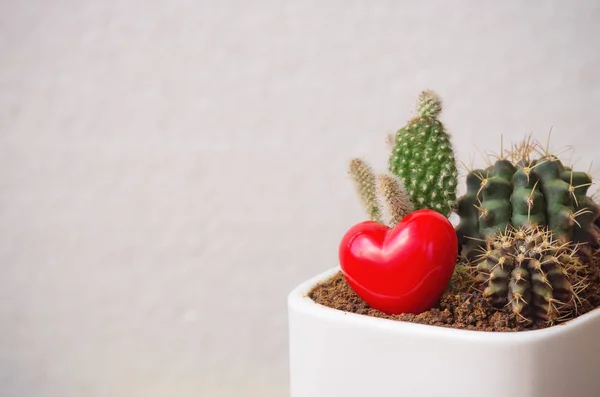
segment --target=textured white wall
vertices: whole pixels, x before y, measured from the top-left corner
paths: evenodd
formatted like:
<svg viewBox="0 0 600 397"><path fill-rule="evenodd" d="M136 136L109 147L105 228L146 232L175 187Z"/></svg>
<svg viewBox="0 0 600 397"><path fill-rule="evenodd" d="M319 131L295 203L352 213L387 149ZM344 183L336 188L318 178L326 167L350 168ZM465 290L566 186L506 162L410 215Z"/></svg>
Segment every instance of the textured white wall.
<svg viewBox="0 0 600 397"><path fill-rule="evenodd" d="M600 7L597 1L412 2L305 1L299 2L80 0L0 1L0 395L58 397L137 396L286 396L288 383L286 293L304 279L337 264L336 247L345 229L364 218L344 170L351 156L365 156L380 169L386 162L385 134L397 130L410 116L419 89L434 88L446 102L443 119L452 134L460 159L468 163L476 148L498 150L501 133L507 142L532 132L543 140L552 126L555 146L577 143L578 166L587 169L592 160L600 164L599 140L600 126Z"/></svg>

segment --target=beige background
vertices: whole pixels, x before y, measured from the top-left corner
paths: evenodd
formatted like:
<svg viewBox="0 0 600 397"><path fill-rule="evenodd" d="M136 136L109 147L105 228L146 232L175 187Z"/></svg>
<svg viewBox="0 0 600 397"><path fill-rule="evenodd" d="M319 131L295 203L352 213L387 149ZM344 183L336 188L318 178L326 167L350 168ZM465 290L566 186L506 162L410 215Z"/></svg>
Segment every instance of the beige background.
<svg viewBox="0 0 600 397"><path fill-rule="evenodd" d="M271 2L90 0L0 0L0 395L6 397L137 396L288 396L286 293L299 282L337 264L336 247L345 229L364 218L344 170L351 156L364 156L381 170L386 162L385 134L396 130L412 115L413 101L421 88L435 88L447 103L441 117L452 134L459 158L467 163L480 150L498 150L501 133L507 142L531 133L544 140L552 126L555 147L574 143L576 165L587 170L592 160L599 165L600 103L600 3L593 1L450 1L428 2L390 1L275 1Z"/></svg>

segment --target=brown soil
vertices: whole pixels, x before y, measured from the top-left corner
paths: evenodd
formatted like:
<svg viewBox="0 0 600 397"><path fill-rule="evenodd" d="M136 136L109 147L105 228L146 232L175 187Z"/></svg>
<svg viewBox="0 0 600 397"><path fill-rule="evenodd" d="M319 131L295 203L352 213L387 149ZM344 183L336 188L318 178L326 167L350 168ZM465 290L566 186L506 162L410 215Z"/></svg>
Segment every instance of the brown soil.
<svg viewBox="0 0 600 397"><path fill-rule="evenodd" d="M525 324L518 322L515 316L507 309L497 309L493 307L482 297L481 293L476 291L466 292L455 292L447 291L436 306L429 310L418 315L410 314L388 315L370 307L355 293L347 283L340 271L335 276L317 286L309 292L309 297L319 304L343 311L398 321L403 321L430 325L472 330L502 332L511 332L547 328L550 324ZM578 307L578 311L570 319L574 318L600 306L600 272L597 266L590 266L587 276L588 286L580 296L583 302Z"/></svg>

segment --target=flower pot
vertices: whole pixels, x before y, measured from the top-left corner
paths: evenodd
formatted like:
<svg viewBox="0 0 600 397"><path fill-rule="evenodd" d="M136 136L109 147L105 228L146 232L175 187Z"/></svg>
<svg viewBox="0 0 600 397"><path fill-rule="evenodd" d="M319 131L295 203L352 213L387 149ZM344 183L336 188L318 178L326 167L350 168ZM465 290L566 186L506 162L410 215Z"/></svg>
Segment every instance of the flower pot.
<svg viewBox="0 0 600 397"><path fill-rule="evenodd" d="M600 393L600 309L594 310L564 324L537 330L517 332L494 332L472 331L389 320L340 311L316 303L307 296L310 290L339 272L339 268L334 268L299 285L288 295L291 397L399 397L482 397L598 397Z"/></svg>

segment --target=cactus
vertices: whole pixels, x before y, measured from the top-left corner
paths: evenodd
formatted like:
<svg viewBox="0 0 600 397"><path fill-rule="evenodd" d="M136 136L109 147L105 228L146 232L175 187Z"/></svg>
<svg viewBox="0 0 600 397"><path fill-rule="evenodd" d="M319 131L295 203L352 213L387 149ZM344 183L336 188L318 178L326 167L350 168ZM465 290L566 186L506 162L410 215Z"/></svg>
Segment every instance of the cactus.
<svg viewBox="0 0 600 397"><path fill-rule="evenodd" d="M393 227L408 214L413 211L414 207L412 202L399 178L390 173L382 173L377 177L376 184L376 192L380 216L382 222L390 227Z"/></svg>
<svg viewBox="0 0 600 397"><path fill-rule="evenodd" d="M441 111L441 102L437 95L431 91L423 91L419 97L417 105L418 116L414 118L394 135L388 135L386 140L391 152L388 164L388 172L376 177L371 167L362 159L353 159L350 163L349 172L359 197L370 219L393 227L405 216L416 209L429 208L449 216L456 202L457 171L456 163L449 136L445 131L444 127L437 117Z"/></svg>
<svg viewBox="0 0 600 397"><path fill-rule="evenodd" d="M581 265L572 246L552 239L552 235L546 227L532 226L521 226L517 228L510 227L487 241L487 246L481 249L481 254L475 264L475 283L483 288L483 295L494 306L500 308L508 306L518 321L531 323L541 321L552 324L566 318L575 310L578 294L582 288L583 280L578 274Z"/></svg>
<svg viewBox="0 0 600 397"><path fill-rule="evenodd" d="M372 169L366 162L361 159L352 159L349 165L349 169L348 171L354 183L354 185L360 200L365 208L370 219L378 222L380 221L379 208L375 191L376 179Z"/></svg>
<svg viewBox="0 0 600 397"><path fill-rule="evenodd" d="M365 208L370 219L384 224L392 228L409 213L413 211L413 204L405 189L400 179L390 173L382 173L376 176L371 168L367 163L360 159L354 159L350 162L349 169L349 174L354 182L355 188Z"/></svg>
<svg viewBox="0 0 600 397"><path fill-rule="evenodd" d="M510 226L518 227L535 225L548 227L554 238L563 243L585 244L580 253L589 254L598 241L600 229L594 224L600 214L598 206L586 193L591 183L591 177L586 173L573 171L570 167L565 167L559 159L545 150L538 159L531 159L531 153L540 146L527 140L523 142L509 154L511 158L499 157L495 163L484 170L480 169L471 171L467 176L467 193L459 198L456 211L460 218L460 222L456 229L463 253L468 258L472 258L475 249L488 239Z"/></svg>
<svg viewBox="0 0 600 397"><path fill-rule="evenodd" d="M444 125L437 118L442 108L441 102L437 95L431 91L425 91L420 94L417 105L418 116L409 121L407 125L396 133L393 149L389 159L389 170L401 178L411 197L416 209L430 208L437 211L446 216L450 215L456 203L457 171L456 162L449 135L445 131Z"/></svg>

